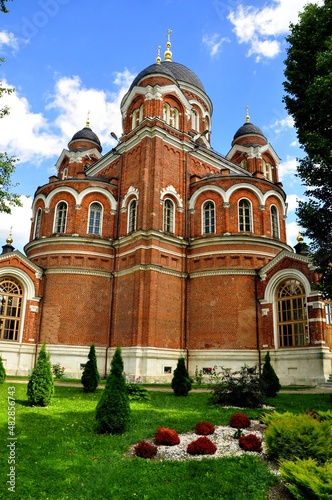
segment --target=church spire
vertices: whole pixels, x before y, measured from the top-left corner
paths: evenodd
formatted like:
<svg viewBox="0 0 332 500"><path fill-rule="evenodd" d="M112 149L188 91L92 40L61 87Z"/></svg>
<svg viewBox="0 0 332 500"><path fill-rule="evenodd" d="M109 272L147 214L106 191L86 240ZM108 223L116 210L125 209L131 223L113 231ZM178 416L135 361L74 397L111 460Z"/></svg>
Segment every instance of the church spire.
<svg viewBox="0 0 332 500"><path fill-rule="evenodd" d="M172 31L173 30L168 29L166 36L167 38L166 49L164 53L164 60L167 61L172 61L172 53L170 49L171 45L170 39L170 35Z"/></svg>
<svg viewBox="0 0 332 500"><path fill-rule="evenodd" d="M246 123L249 123L250 121L249 110L249 106L246 106L245 111L246 109Z"/></svg>
<svg viewBox="0 0 332 500"><path fill-rule="evenodd" d="M160 53L161 46L158 46L158 51L156 59L156 64L161 64L161 60Z"/></svg>

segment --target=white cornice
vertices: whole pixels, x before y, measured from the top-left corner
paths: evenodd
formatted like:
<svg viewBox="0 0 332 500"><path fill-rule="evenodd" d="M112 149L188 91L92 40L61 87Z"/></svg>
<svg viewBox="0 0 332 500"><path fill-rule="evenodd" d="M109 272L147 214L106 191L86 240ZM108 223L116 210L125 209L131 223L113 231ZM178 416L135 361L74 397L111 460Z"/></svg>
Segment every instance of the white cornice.
<svg viewBox="0 0 332 500"><path fill-rule="evenodd" d="M74 235L71 236L67 235L62 236L53 236L46 238L41 238L34 240L30 242L24 247L26 252L32 250L50 245L62 245L67 244L75 246L75 253L77 253L76 249L76 245L84 245L89 246L112 248L112 239L106 239L88 238L84 236Z"/></svg>
<svg viewBox="0 0 332 500"><path fill-rule="evenodd" d="M55 274L73 274L78 275L95 276L107 278L111 279L112 277L112 273L108 272L96 271L88 269L69 268L63 269L65 268L50 268L52 269L47 269L45 272L46 275Z"/></svg>
<svg viewBox="0 0 332 500"><path fill-rule="evenodd" d="M259 274L262 280L264 280L266 276L267 273L283 259L285 258L289 258L295 261L299 261L309 265L309 270L310 268L311 260L309 257L292 252L288 251L285 249L276 256L267 264L260 270Z"/></svg>
<svg viewBox="0 0 332 500"><path fill-rule="evenodd" d="M234 245L243 247L249 245L257 248L262 246L269 247L279 251L279 252L286 251L291 254L290 250L290 246L280 241L275 240L265 237L259 237L247 235L233 235L225 234L223 235L215 235L214 237L198 238L190 241L190 247L194 249L206 246L215 245Z"/></svg>
<svg viewBox="0 0 332 500"><path fill-rule="evenodd" d="M218 276L234 275L239 276L253 276L257 275L255 270L241 269L226 269L224 270L212 270L210 271L206 270L194 272L189 274L189 277L192 279L203 277Z"/></svg>
<svg viewBox="0 0 332 500"><path fill-rule="evenodd" d="M114 277L119 277L141 271L148 272L154 271L159 273L177 277L181 278L185 278L187 277L187 273L165 268L160 266L154 265L137 265L132 267L119 271L113 273Z"/></svg>

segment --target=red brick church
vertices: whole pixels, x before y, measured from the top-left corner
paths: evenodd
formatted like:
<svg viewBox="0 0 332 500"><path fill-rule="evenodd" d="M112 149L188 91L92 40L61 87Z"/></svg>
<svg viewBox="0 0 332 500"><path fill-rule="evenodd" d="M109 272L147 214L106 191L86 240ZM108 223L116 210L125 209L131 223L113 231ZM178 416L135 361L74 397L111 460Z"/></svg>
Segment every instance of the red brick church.
<svg viewBox="0 0 332 500"><path fill-rule="evenodd" d="M107 372L114 347L121 346L127 378L145 381L170 381L179 356L185 356L190 375L197 369L206 372L215 365L234 369L261 362L267 350L282 384L317 384L325 382L332 370L332 307L324 302L314 287L317 277L300 239L294 251L286 242L286 196L278 177L279 158L261 130L246 117L245 123L235 132L230 151L224 156L214 150L210 143L212 104L199 78L188 67L172 61L169 39L164 56L137 74L121 104L123 132L115 148L103 154L98 138L88 124L73 136L57 161L57 173L44 185L37 188L33 201L30 239L25 248L25 255L15 250L9 237L0 256L0 352L8 374L30 374L40 346L45 341L53 363L61 363L67 376L80 376L91 344L95 343L101 376Z"/></svg>

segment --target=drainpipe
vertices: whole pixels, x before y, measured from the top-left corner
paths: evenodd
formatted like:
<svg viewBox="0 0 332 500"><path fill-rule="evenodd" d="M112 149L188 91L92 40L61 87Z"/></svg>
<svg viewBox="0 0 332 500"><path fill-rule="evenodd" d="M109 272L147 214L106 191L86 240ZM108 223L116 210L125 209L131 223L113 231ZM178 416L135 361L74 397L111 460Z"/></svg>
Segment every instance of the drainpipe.
<svg viewBox="0 0 332 500"><path fill-rule="evenodd" d="M260 341L259 328L259 316L258 299L258 295L257 297L258 291L258 285L257 287L258 281L258 273L256 269L255 280L255 300L256 320L256 345L258 353L258 357L259 375L261 375L261 368L262 364L261 359Z"/></svg>
<svg viewBox="0 0 332 500"><path fill-rule="evenodd" d="M110 310L109 329L108 344L106 348L104 374L106 379L108 371L108 353L111 346L111 340L114 318L115 291L115 276L117 261L117 249L113 242L118 241L119 235L120 213L121 187L122 181L123 157L122 153L118 153L114 147L114 154L120 155L120 167L118 184L117 209L115 225L115 231L114 238L112 241L111 247L113 248L113 268L111 273L112 277L111 296Z"/></svg>

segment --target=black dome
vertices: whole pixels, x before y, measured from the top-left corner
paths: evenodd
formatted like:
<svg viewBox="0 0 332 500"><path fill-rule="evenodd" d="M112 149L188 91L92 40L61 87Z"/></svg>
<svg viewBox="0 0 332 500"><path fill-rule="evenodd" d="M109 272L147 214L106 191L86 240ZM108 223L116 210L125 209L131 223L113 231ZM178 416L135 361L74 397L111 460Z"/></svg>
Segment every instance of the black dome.
<svg viewBox="0 0 332 500"><path fill-rule="evenodd" d="M200 80L195 73L185 66L181 64L174 62L168 61L164 61L159 64L155 63L149 66L140 72L136 77L132 83L129 90L136 86L142 78L148 75L157 74L164 74L173 78L174 80L183 82L188 83L198 88L202 91L205 92L204 86Z"/></svg>
<svg viewBox="0 0 332 500"><path fill-rule="evenodd" d="M99 139L97 135L88 127L84 127L84 128L76 133L75 133L70 142L78 140L88 140L93 142L101 146L100 140Z"/></svg>
<svg viewBox="0 0 332 500"><path fill-rule="evenodd" d="M245 124L240 127L237 131L234 136L233 141L239 137L245 135L259 135L266 139L261 129L250 122L246 122Z"/></svg>

